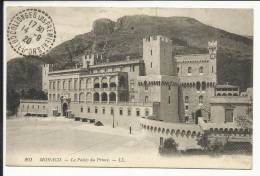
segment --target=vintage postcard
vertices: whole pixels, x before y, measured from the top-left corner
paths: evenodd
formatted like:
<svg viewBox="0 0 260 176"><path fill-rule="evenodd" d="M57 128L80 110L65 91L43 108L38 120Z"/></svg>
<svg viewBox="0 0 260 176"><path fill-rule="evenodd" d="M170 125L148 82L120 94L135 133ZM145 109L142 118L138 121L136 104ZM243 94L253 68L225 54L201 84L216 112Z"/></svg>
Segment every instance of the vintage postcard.
<svg viewBox="0 0 260 176"><path fill-rule="evenodd" d="M132 8L121 7L47 6L5 6L5 34L6 98L5 129L6 147L6 166L69 166L92 167L138 167L161 168L206 168L229 169L252 169L253 125L253 9L159 8L144 7Z"/></svg>

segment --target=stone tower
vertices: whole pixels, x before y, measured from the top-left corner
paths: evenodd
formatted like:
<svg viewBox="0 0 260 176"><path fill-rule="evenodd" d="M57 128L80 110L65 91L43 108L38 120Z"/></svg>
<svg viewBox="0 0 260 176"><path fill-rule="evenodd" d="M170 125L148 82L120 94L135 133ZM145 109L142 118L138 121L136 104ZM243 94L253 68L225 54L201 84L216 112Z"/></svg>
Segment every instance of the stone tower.
<svg viewBox="0 0 260 176"><path fill-rule="evenodd" d="M176 67L174 63L173 64L172 49L172 41L169 39L163 36L157 35L159 36L151 36L143 39L143 58L145 65L146 75L167 75L171 76L175 75L176 71Z"/></svg>
<svg viewBox="0 0 260 176"><path fill-rule="evenodd" d="M217 41L209 41L208 44L209 56L210 56L211 72L214 76L215 74L215 80L214 80L216 83L217 85Z"/></svg>
<svg viewBox="0 0 260 176"><path fill-rule="evenodd" d="M42 89L44 92L48 92L48 85L49 79L48 81L48 76L50 65L48 64L43 64L42 67Z"/></svg>
<svg viewBox="0 0 260 176"><path fill-rule="evenodd" d="M143 39L143 58L145 66L145 76L138 77L138 83L139 87L138 92L139 101L144 103L159 102L160 106L159 110L156 112L155 117L158 120L169 122L179 122L178 109L178 86L179 80L177 76L175 75L176 71L176 66L174 63L172 55L172 41L166 37L158 35L159 36L151 36L147 38Z"/></svg>

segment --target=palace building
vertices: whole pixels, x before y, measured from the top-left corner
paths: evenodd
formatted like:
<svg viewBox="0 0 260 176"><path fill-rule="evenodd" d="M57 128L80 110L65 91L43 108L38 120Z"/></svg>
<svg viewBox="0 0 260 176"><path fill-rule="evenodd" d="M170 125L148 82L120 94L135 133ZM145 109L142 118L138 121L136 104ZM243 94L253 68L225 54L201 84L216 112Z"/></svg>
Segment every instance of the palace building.
<svg viewBox="0 0 260 176"><path fill-rule="evenodd" d="M208 42L208 53L203 54L173 55L172 46L172 41L166 37L158 35L159 36L150 36L143 39L143 54L142 58L132 58L128 57L123 61L116 61L112 62L100 54L87 53L79 56L80 65L75 68L71 69L56 70L53 65L45 64L42 67L42 89L48 93L48 101L25 100L21 100L20 111L22 114L29 113L42 113L54 116L54 112L64 116L69 113L79 117L93 118L101 121L105 123L110 123L113 117L118 125L126 126L137 124L140 118L156 121L176 123L199 123L197 118L203 116L206 121L211 121L210 110L210 104L216 104L218 100L211 101L213 96L229 96L230 92L234 96L239 96L239 88L234 86L223 86L217 85L217 41L212 41Z"/></svg>

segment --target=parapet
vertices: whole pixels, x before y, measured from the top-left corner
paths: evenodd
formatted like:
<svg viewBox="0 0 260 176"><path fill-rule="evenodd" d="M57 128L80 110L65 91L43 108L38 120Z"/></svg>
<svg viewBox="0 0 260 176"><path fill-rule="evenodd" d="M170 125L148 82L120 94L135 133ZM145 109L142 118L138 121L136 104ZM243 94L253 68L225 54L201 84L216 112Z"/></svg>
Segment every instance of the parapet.
<svg viewBox="0 0 260 176"><path fill-rule="evenodd" d="M160 41L166 43L172 43L172 41L168 38L164 36L160 35L152 35L154 36L149 36L143 39L143 42L149 43L150 42Z"/></svg>

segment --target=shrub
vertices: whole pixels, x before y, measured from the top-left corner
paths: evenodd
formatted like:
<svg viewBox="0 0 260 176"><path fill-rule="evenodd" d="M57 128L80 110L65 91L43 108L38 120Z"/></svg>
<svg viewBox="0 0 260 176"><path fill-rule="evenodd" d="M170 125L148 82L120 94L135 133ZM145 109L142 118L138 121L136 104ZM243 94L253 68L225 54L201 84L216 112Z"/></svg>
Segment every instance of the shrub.
<svg viewBox="0 0 260 176"><path fill-rule="evenodd" d="M178 145L173 138L168 138L164 140L163 145L159 147L159 153L162 154L172 154L177 152L177 149Z"/></svg>

